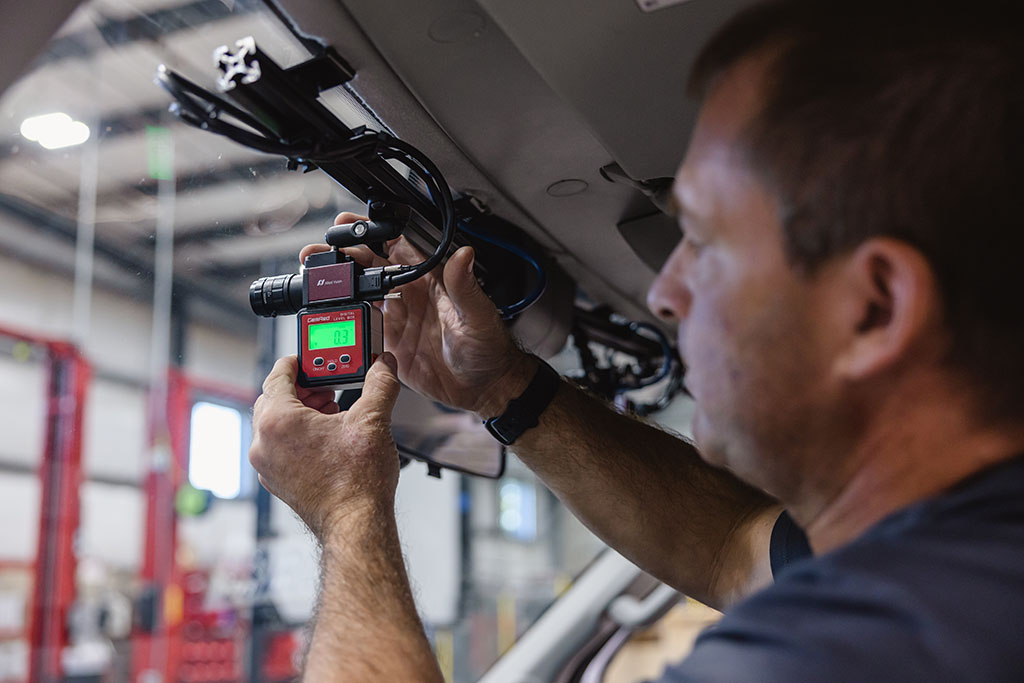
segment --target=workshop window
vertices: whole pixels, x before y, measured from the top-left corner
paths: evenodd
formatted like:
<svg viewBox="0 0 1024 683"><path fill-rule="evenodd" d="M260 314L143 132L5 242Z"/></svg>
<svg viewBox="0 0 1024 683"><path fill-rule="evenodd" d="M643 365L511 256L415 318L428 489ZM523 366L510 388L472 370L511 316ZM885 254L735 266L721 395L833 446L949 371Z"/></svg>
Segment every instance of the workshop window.
<svg viewBox="0 0 1024 683"><path fill-rule="evenodd" d="M238 408L202 401L194 404L191 415L191 428L189 458L189 481L194 488L211 491L218 498L236 498L243 494L243 474L248 470L242 466L245 455L243 448L247 445L246 431L249 427Z"/></svg>
<svg viewBox="0 0 1024 683"><path fill-rule="evenodd" d="M536 487L526 482L512 479L502 483L499 490L499 525L506 536L516 540L529 542L535 540L537 535L536 492Z"/></svg>

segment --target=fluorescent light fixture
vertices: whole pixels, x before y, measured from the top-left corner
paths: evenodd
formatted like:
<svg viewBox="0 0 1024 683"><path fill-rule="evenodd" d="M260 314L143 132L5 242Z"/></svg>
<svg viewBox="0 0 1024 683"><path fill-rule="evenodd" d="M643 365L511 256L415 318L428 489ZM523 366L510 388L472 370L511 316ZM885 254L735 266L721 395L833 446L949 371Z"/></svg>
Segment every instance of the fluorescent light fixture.
<svg viewBox="0 0 1024 683"><path fill-rule="evenodd" d="M20 129L21 135L27 139L38 142L46 149L56 149L84 143L90 137L90 130L85 123L73 120L69 115L61 112L56 112L27 118L22 123Z"/></svg>

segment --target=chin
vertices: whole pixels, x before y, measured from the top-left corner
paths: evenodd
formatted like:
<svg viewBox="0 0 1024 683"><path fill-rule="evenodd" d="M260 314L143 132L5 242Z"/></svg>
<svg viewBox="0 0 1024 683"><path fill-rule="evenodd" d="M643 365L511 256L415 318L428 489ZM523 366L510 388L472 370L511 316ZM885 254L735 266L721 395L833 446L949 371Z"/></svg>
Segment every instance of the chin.
<svg viewBox="0 0 1024 683"><path fill-rule="evenodd" d="M723 446L714 436L714 432L709 426L699 409L694 414L691 423L691 430L693 442L700 456L707 464L717 467L726 467L727 460Z"/></svg>
<svg viewBox="0 0 1024 683"><path fill-rule="evenodd" d="M707 464L713 467L732 471L728 457L722 449L718 448L713 444L708 444L697 442L695 445L702 460Z"/></svg>
<svg viewBox="0 0 1024 683"><path fill-rule="evenodd" d="M738 450L735 443L731 443L724 435L718 432L702 418L701 414L697 413L694 417L692 426L693 442L702 460L710 466L728 471L749 484L748 472L749 458L744 457L743 453Z"/></svg>

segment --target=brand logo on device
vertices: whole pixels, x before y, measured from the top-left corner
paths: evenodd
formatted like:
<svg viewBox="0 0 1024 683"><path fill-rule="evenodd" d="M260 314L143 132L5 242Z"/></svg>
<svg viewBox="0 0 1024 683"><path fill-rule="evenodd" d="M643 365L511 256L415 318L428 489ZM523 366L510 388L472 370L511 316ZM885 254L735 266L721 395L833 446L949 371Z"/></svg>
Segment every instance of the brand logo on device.
<svg viewBox="0 0 1024 683"><path fill-rule="evenodd" d="M353 266L351 262L313 268L309 274L309 290L308 294L310 302L344 299L351 299L353 292Z"/></svg>
<svg viewBox="0 0 1024 683"><path fill-rule="evenodd" d="M328 321L330 321L332 317L329 315L321 315L323 316L311 317L307 319L308 324L309 323Z"/></svg>

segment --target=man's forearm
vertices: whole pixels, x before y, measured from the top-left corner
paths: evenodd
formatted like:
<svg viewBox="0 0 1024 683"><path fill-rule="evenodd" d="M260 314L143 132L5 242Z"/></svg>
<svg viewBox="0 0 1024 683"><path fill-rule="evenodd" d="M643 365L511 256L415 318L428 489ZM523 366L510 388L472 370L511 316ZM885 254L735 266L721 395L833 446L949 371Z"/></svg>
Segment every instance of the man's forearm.
<svg viewBox="0 0 1024 683"><path fill-rule="evenodd" d="M685 593L719 608L769 582L768 548L771 526L779 510L770 498L740 482L729 473L705 464L690 443L650 425L618 414L598 400L563 382L550 406L542 414L539 426L522 434L512 449L593 532L648 572Z"/></svg>
<svg viewBox="0 0 1024 683"><path fill-rule="evenodd" d="M304 680L312 682L329 681L441 681L442 677L416 612L401 551L393 514L388 511L375 511L349 515L333 525L322 541L322 582L319 608L305 668Z"/></svg>

